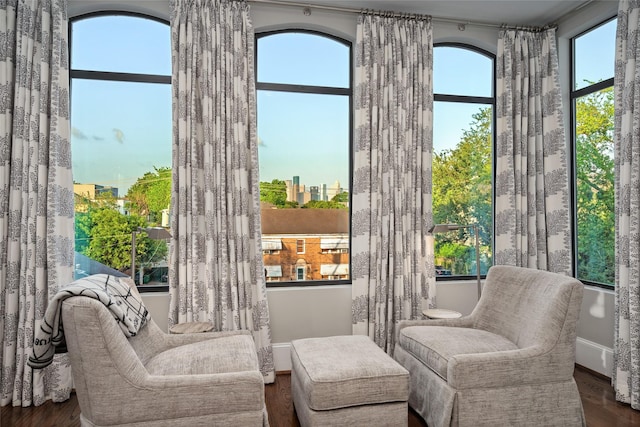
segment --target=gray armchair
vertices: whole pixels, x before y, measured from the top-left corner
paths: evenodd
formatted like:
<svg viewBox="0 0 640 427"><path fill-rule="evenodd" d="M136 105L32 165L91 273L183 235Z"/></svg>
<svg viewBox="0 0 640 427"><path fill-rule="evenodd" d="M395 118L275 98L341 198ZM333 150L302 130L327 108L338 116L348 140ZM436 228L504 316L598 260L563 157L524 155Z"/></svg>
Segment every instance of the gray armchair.
<svg viewBox="0 0 640 427"><path fill-rule="evenodd" d="M537 270L508 266L493 266L488 273L481 298L473 312L468 316L456 319L403 321L399 323L394 358L410 372L410 390L409 403L425 420L430 427L451 426L584 426L585 422L580 396L573 376L575 360L576 329L584 286L576 279L558 274Z"/></svg>
<svg viewBox="0 0 640 427"><path fill-rule="evenodd" d="M164 334L152 320L133 337L127 339L106 307L98 300L76 296L62 302L62 319L83 426L235 426L268 426L264 396L264 380L259 370L255 346L248 331L174 335Z"/></svg>

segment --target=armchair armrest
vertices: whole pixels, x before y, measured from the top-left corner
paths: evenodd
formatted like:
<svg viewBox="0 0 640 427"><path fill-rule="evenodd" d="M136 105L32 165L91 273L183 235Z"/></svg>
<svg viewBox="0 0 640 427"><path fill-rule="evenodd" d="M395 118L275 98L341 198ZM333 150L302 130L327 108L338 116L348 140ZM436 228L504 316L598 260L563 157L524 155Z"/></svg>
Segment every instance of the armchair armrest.
<svg viewBox="0 0 640 427"><path fill-rule="evenodd" d="M483 388L517 386L527 384L536 384L548 382L561 381L572 377L574 365L566 362L576 358L569 355L562 355L540 346L533 346L521 349L496 352L454 355L449 359L447 371L447 382L453 387L457 389Z"/></svg>

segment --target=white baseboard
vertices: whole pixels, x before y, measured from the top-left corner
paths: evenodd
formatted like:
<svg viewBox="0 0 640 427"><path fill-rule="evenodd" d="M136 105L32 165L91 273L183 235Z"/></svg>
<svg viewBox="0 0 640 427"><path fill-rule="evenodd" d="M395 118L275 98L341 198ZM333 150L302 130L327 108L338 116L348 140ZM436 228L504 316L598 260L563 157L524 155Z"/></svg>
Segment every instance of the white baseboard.
<svg viewBox="0 0 640 427"><path fill-rule="evenodd" d="M290 351L291 343L277 343L272 345L273 354L275 370L278 371L291 371L291 362Z"/></svg>
<svg viewBox="0 0 640 427"><path fill-rule="evenodd" d="M576 344L576 363L608 377L612 377L613 359L613 349L591 341L578 337Z"/></svg>

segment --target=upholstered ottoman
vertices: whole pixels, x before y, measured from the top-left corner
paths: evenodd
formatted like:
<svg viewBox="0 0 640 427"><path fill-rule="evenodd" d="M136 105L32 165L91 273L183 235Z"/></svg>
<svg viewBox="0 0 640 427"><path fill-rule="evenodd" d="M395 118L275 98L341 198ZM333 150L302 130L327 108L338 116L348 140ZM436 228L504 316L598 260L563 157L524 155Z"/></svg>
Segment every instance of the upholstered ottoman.
<svg viewBox="0 0 640 427"><path fill-rule="evenodd" d="M291 388L294 405L301 426L406 426L408 421L408 410L409 378L408 371L396 362L366 336L334 336L336 337L301 339L292 341L291 352L292 365L291 378Z"/></svg>

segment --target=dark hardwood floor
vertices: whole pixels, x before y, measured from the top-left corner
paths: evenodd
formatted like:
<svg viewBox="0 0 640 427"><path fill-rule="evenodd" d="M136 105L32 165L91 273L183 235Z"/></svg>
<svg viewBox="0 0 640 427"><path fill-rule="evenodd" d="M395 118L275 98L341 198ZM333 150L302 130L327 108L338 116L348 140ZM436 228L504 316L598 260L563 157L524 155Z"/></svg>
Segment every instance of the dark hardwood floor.
<svg viewBox="0 0 640 427"><path fill-rule="evenodd" d="M640 426L640 411L632 410L630 406L616 402L609 379L586 369L578 366L574 374L581 396L588 427L625 427ZM53 403L49 401L38 407L30 407L26 408L6 406L1 408L0 425L5 427L80 427L79 416L80 412L75 394L70 399L62 403ZM292 404L290 386L290 375L286 373L278 373L275 383L265 386L265 394L271 427L295 427L299 426ZM413 411L409 409L409 427L426 427L424 421Z"/></svg>

